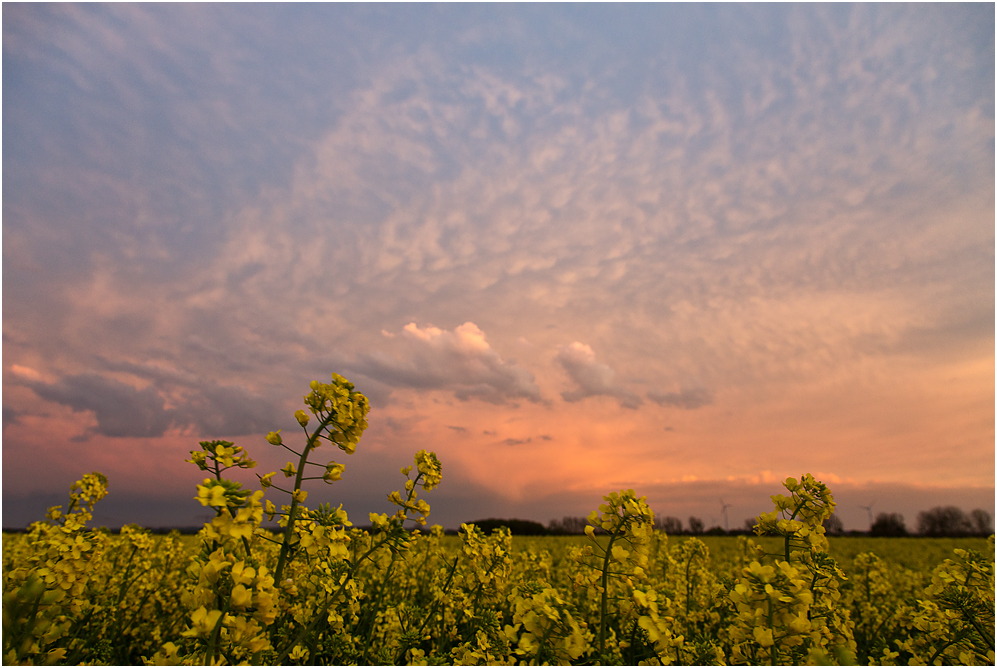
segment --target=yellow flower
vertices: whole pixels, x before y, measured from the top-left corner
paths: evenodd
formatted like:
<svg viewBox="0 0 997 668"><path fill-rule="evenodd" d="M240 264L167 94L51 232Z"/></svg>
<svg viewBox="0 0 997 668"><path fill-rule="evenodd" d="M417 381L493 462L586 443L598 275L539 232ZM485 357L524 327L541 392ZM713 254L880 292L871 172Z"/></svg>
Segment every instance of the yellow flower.
<svg viewBox="0 0 997 668"><path fill-rule="evenodd" d="M191 629L180 634L189 637L208 637L214 628L222 614L220 610L214 609L209 612L203 605L191 614Z"/></svg>
<svg viewBox="0 0 997 668"><path fill-rule="evenodd" d="M757 643L763 647L771 647L774 643L772 629L764 629L760 627L755 627L753 630L754 637Z"/></svg>
<svg viewBox="0 0 997 668"><path fill-rule="evenodd" d="M280 433L280 429L275 432L272 431L267 434L265 438L270 444L278 446L282 444L282 439Z"/></svg>
<svg viewBox="0 0 997 668"><path fill-rule="evenodd" d="M331 461L326 467L326 471L322 478L327 482L331 484L332 482L340 480L343 472L345 471L345 466Z"/></svg>
<svg viewBox="0 0 997 668"><path fill-rule="evenodd" d="M231 573L233 581L237 584L242 584L251 585L256 576L256 572L254 568L245 565L245 562L239 561L233 565Z"/></svg>
<svg viewBox="0 0 997 668"><path fill-rule="evenodd" d="M246 587L242 584L238 584L232 589L231 598L231 604L234 609L242 609L250 605L252 598L251 591L246 589Z"/></svg>
<svg viewBox="0 0 997 668"><path fill-rule="evenodd" d="M209 483L213 482L210 478L206 478L201 485L197 485L198 495L196 498L203 506L221 507L227 505L225 494L225 488L220 485L214 485L208 486Z"/></svg>
<svg viewBox="0 0 997 668"><path fill-rule="evenodd" d="M301 410L297 410L294 414L295 418L301 427L306 427L309 422L310 417L305 411Z"/></svg>
<svg viewBox="0 0 997 668"><path fill-rule="evenodd" d="M202 470L207 470L206 457L206 453L202 451L191 451L191 459L187 460L188 462L193 463L198 466Z"/></svg>
<svg viewBox="0 0 997 668"><path fill-rule="evenodd" d="M292 462L288 462L284 468L280 469L286 477L293 477L296 473L296 468Z"/></svg>

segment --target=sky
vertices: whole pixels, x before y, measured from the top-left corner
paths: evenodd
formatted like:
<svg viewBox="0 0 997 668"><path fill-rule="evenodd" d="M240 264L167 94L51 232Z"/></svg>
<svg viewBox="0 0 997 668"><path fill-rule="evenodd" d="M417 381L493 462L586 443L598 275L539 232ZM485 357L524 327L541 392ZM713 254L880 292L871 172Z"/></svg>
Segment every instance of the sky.
<svg viewBox="0 0 997 668"><path fill-rule="evenodd" d="M184 460L201 439L228 439L245 448L260 466L231 476L255 490L257 474L279 469L290 456L263 439L278 427L291 445L304 440L293 417L310 382L342 373L370 398L369 427L354 455L318 450L315 459L346 464L342 482L309 486L309 501L342 504L357 525L392 507L386 498L419 448L439 454L444 483L428 496L432 522L451 528L487 516L535 520L586 515L610 492L633 487L660 514L734 528L768 509L785 477L813 473L833 490L845 528L865 530L873 513L901 512L912 529L918 512L940 504L994 511L995 299L994 4L283 5L3 4L3 527L24 526L67 499L70 483L91 470L108 475L111 494L96 507L98 525L191 526L209 517L194 498L203 473Z"/></svg>

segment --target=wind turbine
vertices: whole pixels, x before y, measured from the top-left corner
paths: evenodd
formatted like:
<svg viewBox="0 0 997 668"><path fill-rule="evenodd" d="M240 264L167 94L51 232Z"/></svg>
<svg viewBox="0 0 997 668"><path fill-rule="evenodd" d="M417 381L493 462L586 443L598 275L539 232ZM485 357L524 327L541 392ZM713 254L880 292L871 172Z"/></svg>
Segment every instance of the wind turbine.
<svg viewBox="0 0 997 668"><path fill-rule="evenodd" d="M725 524L725 532L729 534L729 524L728 519L727 508L731 507L731 504L726 504L721 497L720 499L722 512L724 518Z"/></svg>
<svg viewBox="0 0 997 668"><path fill-rule="evenodd" d="M873 508L875 502L873 501L867 506L858 506L861 508L867 510L870 531L873 523L872 507Z"/></svg>

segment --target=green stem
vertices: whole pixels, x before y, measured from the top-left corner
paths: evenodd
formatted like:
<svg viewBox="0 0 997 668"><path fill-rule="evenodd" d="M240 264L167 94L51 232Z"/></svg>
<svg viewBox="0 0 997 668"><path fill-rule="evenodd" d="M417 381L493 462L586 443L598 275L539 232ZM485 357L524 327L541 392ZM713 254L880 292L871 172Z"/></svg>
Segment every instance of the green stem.
<svg viewBox="0 0 997 668"><path fill-rule="evenodd" d="M685 613L686 623L688 624L690 605L690 601L692 590L692 584L690 579L690 575L692 559L692 554L690 554L686 566L686 592Z"/></svg>
<svg viewBox="0 0 997 668"><path fill-rule="evenodd" d="M602 594L601 593L600 612L599 651L600 656L604 655L605 649L606 630L608 611L608 599L609 565L613 544L618 536L618 533L614 532L610 536L609 542L606 549L604 557L601 580Z"/></svg>
<svg viewBox="0 0 997 668"><path fill-rule="evenodd" d="M287 562L290 549L290 545L296 520L296 514L298 503L295 493L300 490L305 466L308 456L320 437L322 431L334 418L334 413L329 413L322 420L314 432L310 435L300 458L292 495L292 499L277 565L274 576L275 582L280 583L284 568ZM305 427L305 434L309 433Z"/></svg>
<svg viewBox="0 0 997 668"><path fill-rule="evenodd" d="M776 639L774 635L773 623L774 613L771 600L767 601L768 615L767 617L769 629L773 629L773 644L770 649L770 665L777 665Z"/></svg>
<svg viewBox="0 0 997 668"><path fill-rule="evenodd" d="M392 557L378 592L377 598L372 608L368 613L370 621L365 640L364 647L364 652L361 661L362 664L366 664L378 612L384 597L384 594L390 580L391 574L397 558L397 553L393 552Z"/></svg>
<svg viewBox="0 0 997 668"><path fill-rule="evenodd" d="M935 653L926 663L926 665L933 665L935 660L947 649L951 646L957 643L962 639L963 635L962 633L956 635L954 639L941 646Z"/></svg>
<svg viewBox="0 0 997 668"><path fill-rule="evenodd" d="M214 661L215 657L219 652L217 645L220 634L221 628L229 607L229 603L227 601L221 610L221 614L218 619L210 634L205 652L206 665L214 665Z"/></svg>

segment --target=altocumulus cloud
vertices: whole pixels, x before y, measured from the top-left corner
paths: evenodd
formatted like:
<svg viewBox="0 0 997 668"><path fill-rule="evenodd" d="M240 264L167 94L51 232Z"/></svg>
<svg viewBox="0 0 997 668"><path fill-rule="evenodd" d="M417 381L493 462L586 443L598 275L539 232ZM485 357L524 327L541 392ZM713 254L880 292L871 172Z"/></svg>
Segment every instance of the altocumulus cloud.
<svg viewBox="0 0 997 668"><path fill-rule="evenodd" d="M511 361L505 361L488 343L482 330L472 322L466 322L450 331L431 326L421 328L415 323L407 324L399 335L383 331L386 337L399 340L402 348L402 358L394 358L381 354L362 356L354 367L360 373L393 387L451 391L462 401L474 398L497 404L504 404L516 399L525 399L535 402L541 401L541 393L532 373Z"/></svg>
<svg viewBox="0 0 997 668"><path fill-rule="evenodd" d="M608 365L596 361L595 353L590 346L579 342L575 342L567 346L559 346L556 359L577 386L575 389L561 393L562 398L569 402L576 402L588 397L602 395L616 397L625 408L637 409L642 403L641 397L615 382L615 372Z"/></svg>

